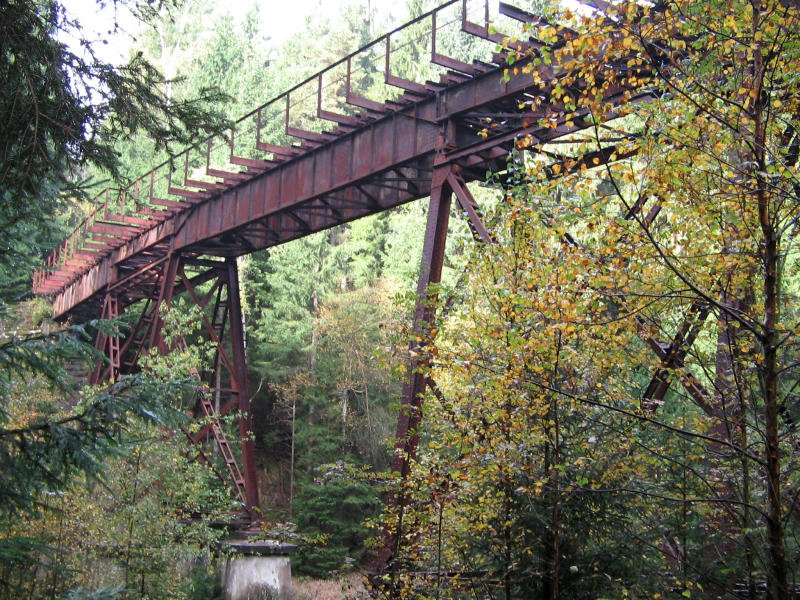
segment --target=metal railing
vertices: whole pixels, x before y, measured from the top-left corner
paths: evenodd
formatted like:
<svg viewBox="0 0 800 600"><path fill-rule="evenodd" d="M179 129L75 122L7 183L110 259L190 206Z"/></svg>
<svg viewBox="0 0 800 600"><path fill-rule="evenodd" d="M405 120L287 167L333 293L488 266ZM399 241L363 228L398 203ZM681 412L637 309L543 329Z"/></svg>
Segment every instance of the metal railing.
<svg viewBox="0 0 800 600"><path fill-rule="evenodd" d="M486 41L493 48L503 37L491 29L489 0L470 4L469 0L450 0L383 35L311 76L241 117L225 132L210 136L165 161L121 190L106 189L93 199L99 205L46 257L43 268L34 273L33 288L35 293L49 295L62 291L116 249L162 222L226 189L353 130L361 124L402 106L397 97L405 95L406 103L433 94L437 85L433 81L424 84L392 73L392 58L405 46L424 42L430 50L430 65L471 77L482 71L473 64L441 53L437 34L460 19L461 31ZM372 74L383 72L384 92L396 91L395 98L382 102L367 98L357 86L357 76L366 72L361 64L365 56L373 66L382 48L382 66L376 66ZM423 30L411 37L400 39L415 27ZM335 123L333 131L325 131L322 122ZM477 11L482 21L477 23L470 20ZM460 18L451 14L460 7Z"/></svg>

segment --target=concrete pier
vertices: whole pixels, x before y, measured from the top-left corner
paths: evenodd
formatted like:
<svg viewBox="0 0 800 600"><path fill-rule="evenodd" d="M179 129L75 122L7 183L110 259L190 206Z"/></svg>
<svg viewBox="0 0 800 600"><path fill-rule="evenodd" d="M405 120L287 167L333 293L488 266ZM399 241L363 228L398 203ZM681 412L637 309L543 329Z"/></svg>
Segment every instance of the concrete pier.
<svg viewBox="0 0 800 600"><path fill-rule="evenodd" d="M294 545L268 540L231 540L224 544L235 550L236 554L227 558L221 570L222 589L226 600L290 600L292 594L291 565L289 556L295 548Z"/></svg>

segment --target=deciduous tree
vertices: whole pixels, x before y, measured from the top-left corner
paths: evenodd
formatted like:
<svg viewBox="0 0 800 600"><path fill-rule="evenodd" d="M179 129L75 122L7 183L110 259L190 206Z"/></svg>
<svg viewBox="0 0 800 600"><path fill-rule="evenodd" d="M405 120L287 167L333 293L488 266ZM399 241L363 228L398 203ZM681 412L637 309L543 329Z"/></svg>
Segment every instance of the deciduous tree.
<svg viewBox="0 0 800 600"><path fill-rule="evenodd" d="M511 40L508 76L554 82L552 93L532 98L519 107L542 126L562 128L560 144L543 144L531 136L518 141L526 164L509 163L505 199L498 212L498 247L480 249L466 312L444 327L453 337L430 351L442 394L427 399L435 420L433 442L412 485L427 484L419 498L418 528L406 540L429 553L419 559L442 579L456 559L431 550L499 544L490 565L538 587L541 597L567 597L569 576L589 573L589 565L562 563L572 542L580 554L592 545L593 528L570 540L570 526L592 513L591 503L572 506L570 497L603 498L614 514L633 514L628 528L603 543L633 542L634 552L621 563L653 569L645 581L620 571L619 586L660 594L676 586L686 594L730 595L737 586L754 598L763 584L770 598L788 599L796 561L796 526L796 256L794 238L798 214L799 101L796 80L800 57L797 6L786 2L587 3L600 9L549 16L574 31L540 23L526 33L546 44L530 54ZM545 568L526 571L519 560L502 560L502 525L522 519L520 507L508 503L511 497L550 507L545 546L519 541L504 548L527 549ZM439 545L429 498L438 503L449 528L448 514L473 515ZM530 465L538 465L533 481L517 487ZM481 533L498 514L500 527L490 535ZM608 557L594 564L601 572L612 573ZM667 396L652 390L669 384ZM661 578L669 570L678 581Z"/></svg>

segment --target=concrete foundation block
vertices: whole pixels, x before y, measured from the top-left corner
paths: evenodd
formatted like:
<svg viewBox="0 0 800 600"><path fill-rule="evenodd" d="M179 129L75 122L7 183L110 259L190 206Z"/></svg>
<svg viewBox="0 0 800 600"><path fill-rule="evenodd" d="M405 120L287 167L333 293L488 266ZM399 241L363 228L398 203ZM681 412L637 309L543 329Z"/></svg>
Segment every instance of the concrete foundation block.
<svg viewBox="0 0 800 600"><path fill-rule="evenodd" d="M221 571L221 581L225 600L291 600L292 593L291 565L289 555L296 547L268 540L229 540L226 545L238 553L227 557Z"/></svg>
<svg viewBox="0 0 800 600"><path fill-rule="evenodd" d="M228 558L222 572L222 586L226 600L291 600L291 568L289 556L244 556Z"/></svg>

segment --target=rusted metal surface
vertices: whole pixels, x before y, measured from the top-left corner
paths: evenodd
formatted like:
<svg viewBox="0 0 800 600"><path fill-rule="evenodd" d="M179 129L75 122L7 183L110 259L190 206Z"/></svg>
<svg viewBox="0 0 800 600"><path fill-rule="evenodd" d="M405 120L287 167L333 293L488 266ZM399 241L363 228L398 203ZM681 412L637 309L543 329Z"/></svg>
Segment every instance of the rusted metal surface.
<svg viewBox="0 0 800 600"><path fill-rule="evenodd" d="M709 413L713 414L708 393L695 378L684 370L685 360L710 313L710 309L707 303L696 301L689 308L671 342L667 343L661 342L651 336L647 338L648 344L661 361L662 368L657 370L643 394L642 405L644 409L653 411L663 400L675 372L680 373L680 380L684 387L698 405Z"/></svg>
<svg viewBox="0 0 800 600"><path fill-rule="evenodd" d="M162 312L179 295L185 295L201 313L200 336L212 344L213 358L205 370L194 373L197 379L194 414L202 423L196 430L184 429L192 444L210 442L216 447L223 470L227 471L227 480L236 496L251 515L255 516L259 502L247 381L244 332L236 260L232 258L215 260L186 257L178 253L172 253L167 257L132 274L109 289L104 298L102 317L108 319L119 317L120 290L137 294L125 296L125 302L141 304L139 316L120 349L120 337L98 333L95 346L106 354L107 361L97 367L91 382L115 381L120 375L133 373L137 370L139 357L153 348L164 353L189 342L181 338L166 339L163 329ZM222 421L223 417L235 414L238 424L236 436L241 443L241 450L237 455L231 446ZM202 451L199 455L213 464L212 456Z"/></svg>
<svg viewBox="0 0 800 600"><path fill-rule="evenodd" d="M570 110L551 96L561 74L560 64L531 64L532 58L517 60L515 68L535 70L537 86L532 76L506 77L504 58L493 45L504 37L490 26L489 1L452 0L376 40L244 116L225 135L213 137L161 165L118 194L103 193L99 207L50 255L34 279L34 292L52 297L55 318L81 321L136 309L140 317L123 342L100 336L96 342L111 360L95 374L98 381L135 371L141 353L151 348L168 352L160 309L182 293L204 311L203 334L215 347L214 365L198 375L200 383L195 414L204 424L188 435L193 442L213 441L224 460L235 491L249 509L259 505L247 389L245 345L235 258L422 198L431 196L415 317L416 353L422 357L434 323L427 286L440 280L452 195L465 215L475 238L486 244L494 241L466 184L484 178L487 170L504 170L509 153L523 135L531 145L551 143L593 125L587 110ZM392 470L406 477L419 440L420 402L428 380L415 368L403 391ZM411 81L392 72L392 58L396 43L415 28L425 28L431 63L441 68L437 81ZM485 54L470 61L445 55L437 34L454 19L461 31L482 43ZM358 61L377 52L391 98L381 102L358 93ZM400 536L405 495L402 489L389 500L400 512L396 529L387 529L387 547L380 557L383 565L390 563ZM241 461L234 455L218 417L238 410ZM570 163L572 168L624 158L610 146ZM532 36L515 44L524 51L558 47L574 31L560 27L556 42L548 45ZM610 86L604 100L610 104L647 97L647 92ZM499 12L511 19L549 26L542 18L502 3ZM657 373L652 398L663 396L667 376ZM682 351L664 352L664 368L672 367ZM690 344L695 334L687 332L679 346ZM545 108L531 110L543 98Z"/></svg>
<svg viewBox="0 0 800 600"><path fill-rule="evenodd" d="M395 446L391 470L400 476L400 485L391 492L387 500L389 517L384 534L385 542L377 557L377 569L382 571L391 561L392 557L397 555L398 545L403 537L403 518L408 499L408 493L403 484L408 478L411 463L416 456L420 433L422 397L428 381L426 373L426 347L433 339L434 309L435 299L429 291L429 286L440 282L445 253L447 235L453 191L449 179L453 172L454 166L445 163L442 153L432 176L432 186L420 268L410 353L414 357L410 370L411 374L404 384L395 438Z"/></svg>
<svg viewBox="0 0 800 600"><path fill-rule="evenodd" d="M110 334L98 331L94 343L95 347L102 352L107 361L99 361L94 371L90 374L89 383L95 384L101 381L116 381L120 372L121 362L120 335ZM113 291L109 291L105 296L103 303L101 318L105 320L117 319L120 315L119 308L119 299Z"/></svg>
<svg viewBox="0 0 800 600"><path fill-rule="evenodd" d="M192 304L201 310L201 335L212 344L214 353L210 366L197 374L199 382L196 395L195 414L203 423L197 431L187 432L191 442L200 443L206 440L213 442L235 491L249 513L254 516L258 508L258 488L255 468L252 429L247 382L243 324L238 283L238 272L235 259L213 260L181 257L174 260L178 267L166 273L174 272L175 277L171 283L171 295L163 300L168 303L179 294L187 295ZM221 419L235 412L238 423L238 434L241 450L238 457L232 448ZM201 290L200 286L210 282L211 286Z"/></svg>
<svg viewBox="0 0 800 600"><path fill-rule="evenodd" d="M226 258L228 297L228 320L230 324L230 342L233 365L230 374L232 389L237 399L238 419L245 488L245 505L251 509L258 507L259 494L258 490L253 430L247 381L244 328L244 319L242 311L236 259Z"/></svg>
<svg viewBox="0 0 800 600"><path fill-rule="evenodd" d="M523 134L539 144L589 126L589 119L580 112L558 122L539 123L541 115L524 110L533 94L546 97L557 80L558 65L536 66L539 78L551 84L533 87L531 77L504 78L503 59L489 50L495 63L449 59L436 44L436 33L449 11L461 7L461 29L482 39L501 40L488 24L488 3L453 0L376 40L239 120L227 135L208 140L153 170L116 196L107 191L102 206L56 249L33 281L36 293L53 296L55 318L97 316L105 286L169 252L236 256L281 243L428 195L436 141L444 132L448 149L444 160L461 165L461 182L482 179L488 168L502 168L516 137ZM446 66L438 82L410 82L391 73L393 40L406 34L410 27L428 25L432 63ZM384 78L388 85L402 90L396 98L381 103L358 95L354 90L353 64L360 56L384 47ZM301 96L310 86L315 88L317 123L300 126L293 112L293 98ZM333 111L326 99L332 83L344 84L346 104ZM504 5L502 11L518 19L525 15ZM479 23L470 21L469 8L477 9ZM608 90L608 101L628 90ZM275 139L276 119L283 137ZM558 110L557 103L551 103L546 111ZM487 120L494 118L493 128L486 128ZM336 124L326 131L324 122ZM351 116L352 106L362 109ZM515 65L524 69L526 59Z"/></svg>

